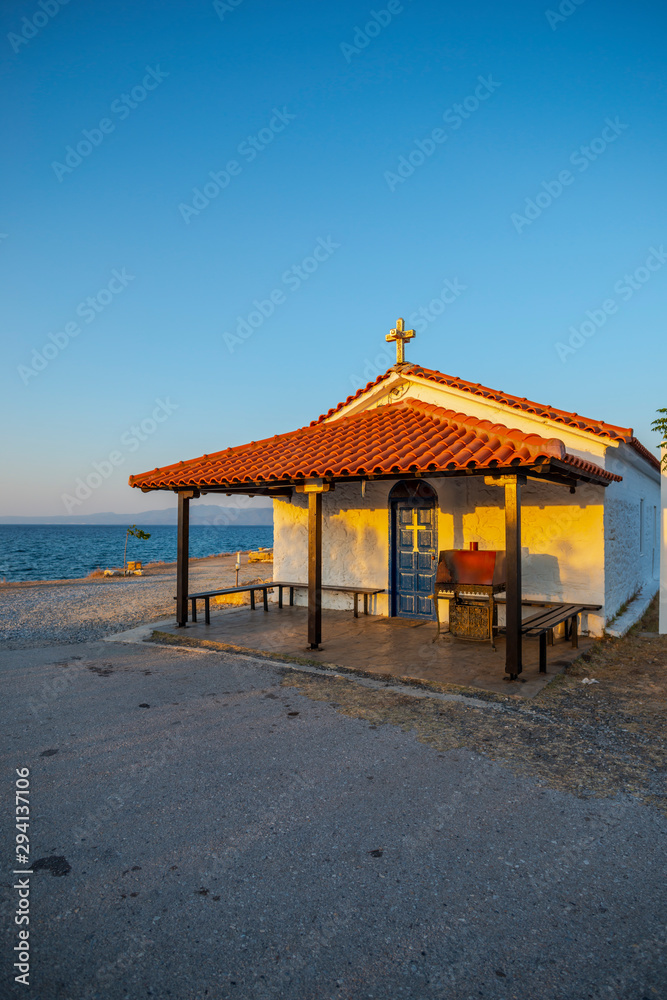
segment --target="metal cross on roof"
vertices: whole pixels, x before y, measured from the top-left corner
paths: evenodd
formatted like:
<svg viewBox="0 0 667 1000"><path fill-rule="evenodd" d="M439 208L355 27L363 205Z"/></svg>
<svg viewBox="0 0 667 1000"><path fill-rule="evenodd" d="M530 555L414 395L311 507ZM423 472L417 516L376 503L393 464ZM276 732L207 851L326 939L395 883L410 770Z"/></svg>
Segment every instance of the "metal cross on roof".
<svg viewBox="0 0 667 1000"><path fill-rule="evenodd" d="M400 317L397 321L396 328L391 330L390 334L386 336L386 342L396 341L397 358L396 363L401 364L405 362L405 342L415 337L415 330L404 330L404 320Z"/></svg>

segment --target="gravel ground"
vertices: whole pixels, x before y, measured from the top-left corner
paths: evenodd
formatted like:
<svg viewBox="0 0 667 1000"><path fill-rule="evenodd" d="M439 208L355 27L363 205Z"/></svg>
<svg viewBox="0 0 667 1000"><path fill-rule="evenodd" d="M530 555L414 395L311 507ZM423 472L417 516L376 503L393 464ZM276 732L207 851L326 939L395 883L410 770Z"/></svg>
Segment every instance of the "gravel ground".
<svg viewBox="0 0 667 1000"><path fill-rule="evenodd" d="M648 640L632 635L624 640L600 644L587 662L577 662L528 703L511 697L494 697L501 714L455 701L444 701L370 689L345 677L329 677L293 672L283 682L315 700L334 704L341 713L379 725L388 723L414 733L418 740L441 751L475 747L491 760L502 762L515 773L541 779L550 787L582 797L607 797L627 793L667 814L667 748L665 744L665 707L667 703L667 637Z"/></svg>
<svg viewBox="0 0 667 1000"><path fill-rule="evenodd" d="M174 619L176 584L175 564L148 567L146 576L134 577L89 578L73 580L0 585L0 641L5 649L16 649L50 644L91 641L153 620ZM190 591L202 590L235 585L234 556L220 556L207 559L192 560L190 566ZM244 554L239 583L271 578L272 563L248 565Z"/></svg>
<svg viewBox="0 0 667 1000"><path fill-rule="evenodd" d="M10 790L14 767L30 767L32 820L31 933L32 972L30 990L11 984L10 958L5 958L0 996L28 995L35 1000L229 1000L331 1000L610 1000L653 1000L667 995L665 842L667 819L628 792L601 797L549 787L550 746L544 742L542 767L523 774L483 751L480 738L490 725L511 732L512 716L502 704L480 709L457 704L462 716L441 719L442 750L395 721L354 717L341 705L300 694L301 675L270 663L222 654L113 641L0 653L3 696L2 773ZM14 834L8 809L2 812L2 836L10 858ZM3 955L11 957L17 928L7 920L2 937ZM3 892L10 914L18 903L14 882L6 877Z"/></svg>

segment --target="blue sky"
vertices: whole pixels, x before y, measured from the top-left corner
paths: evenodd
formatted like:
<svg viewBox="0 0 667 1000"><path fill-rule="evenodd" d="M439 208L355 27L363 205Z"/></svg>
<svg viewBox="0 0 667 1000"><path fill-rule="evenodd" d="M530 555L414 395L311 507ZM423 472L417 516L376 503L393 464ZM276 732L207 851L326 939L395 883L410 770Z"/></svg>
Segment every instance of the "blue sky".
<svg viewBox="0 0 667 1000"><path fill-rule="evenodd" d="M91 4L38 1L2 5L0 35L4 95L1 235L3 466L0 514L63 514L78 482L101 467L100 482L72 512L141 510L174 503L169 494L142 495L126 486L128 474L302 426L392 363L385 336L400 314L420 325L407 359L477 382L629 427L650 447L659 441L649 427L658 407L666 405L664 311L667 265L665 210L665 8L657 3L540 3L403 1L315 3L255 0Z"/></svg>

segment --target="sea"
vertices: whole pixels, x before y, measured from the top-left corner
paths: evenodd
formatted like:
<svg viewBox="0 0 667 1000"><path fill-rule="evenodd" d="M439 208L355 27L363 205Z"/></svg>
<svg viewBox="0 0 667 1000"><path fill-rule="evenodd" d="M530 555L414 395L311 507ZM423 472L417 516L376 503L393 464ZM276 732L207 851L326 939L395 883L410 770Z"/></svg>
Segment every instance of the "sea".
<svg viewBox="0 0 667 1000"><path fill-rule="evenodd" d="M96 569L122 567L126 530L125 525L0 525L0 582L69 579L86 577ZM273 528L269 526L234 526L190 525L190 557L196 557L273 547ZM176 561L177 549L176 527L172 525L142 525L141 529L151 534L147 541L129 537L127 548L127 559L144 563Z"/></svg>

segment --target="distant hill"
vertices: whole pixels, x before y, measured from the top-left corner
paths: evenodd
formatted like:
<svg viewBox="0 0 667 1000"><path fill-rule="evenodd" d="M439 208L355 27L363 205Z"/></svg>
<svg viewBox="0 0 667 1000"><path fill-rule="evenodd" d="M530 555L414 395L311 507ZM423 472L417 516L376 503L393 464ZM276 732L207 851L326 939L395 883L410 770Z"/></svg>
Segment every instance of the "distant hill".
<svg viewBox="0 0 667 1000"><path fill-rule="evenodd" d="M8 516L0 517L0 524L53 524L126 525L137 524L141 527L163 525L175 525L177 521L177 510L175 504L173 508L146 511L128 514L119 514L112 512L84 515L61 515L34 517L18 516ZM273 524L273 509L265 507L251 507L239 508L194 502L190 507L190 524L196 525L241 526L260 526Z"/></svg>

